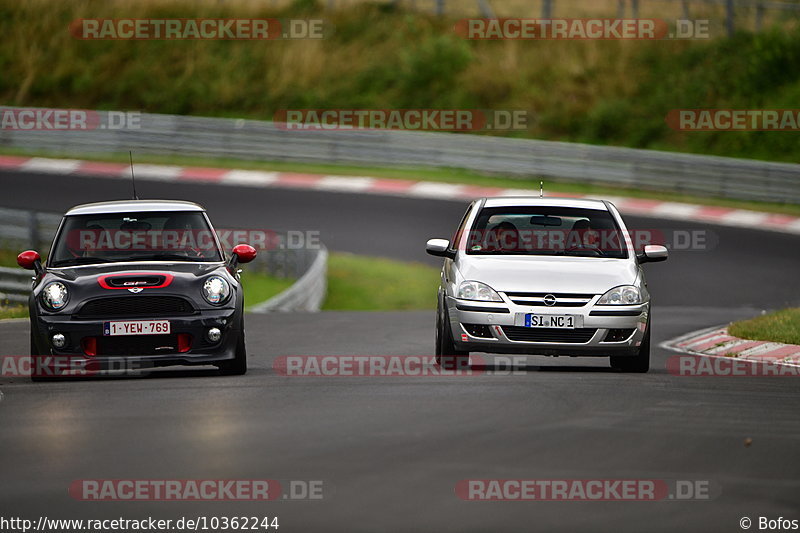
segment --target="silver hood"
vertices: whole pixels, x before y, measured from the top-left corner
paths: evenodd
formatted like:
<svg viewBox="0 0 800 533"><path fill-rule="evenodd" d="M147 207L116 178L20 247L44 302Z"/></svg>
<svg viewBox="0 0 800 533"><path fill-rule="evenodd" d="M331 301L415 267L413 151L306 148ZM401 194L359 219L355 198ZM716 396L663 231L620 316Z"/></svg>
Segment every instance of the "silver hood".
<svg viewBox="0 0 800 533"><path fill-rule="evenodd" d="M463 280L472 280L486 283L498 292L552 292L601 294L616 286L635 283L639 271L635 261L628 259L616 259L556 256L474 256L462 255L457 265Z"/></svg>

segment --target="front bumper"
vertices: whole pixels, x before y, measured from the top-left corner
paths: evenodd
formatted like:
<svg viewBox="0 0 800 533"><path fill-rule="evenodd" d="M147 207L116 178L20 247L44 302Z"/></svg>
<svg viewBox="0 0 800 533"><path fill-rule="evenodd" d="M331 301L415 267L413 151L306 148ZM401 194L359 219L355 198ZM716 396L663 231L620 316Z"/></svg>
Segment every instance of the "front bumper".
<svg viewBox="0 0 800 533"><path fill-rule="evenodd" d="M67 315L38 315L31 323L34 341L41 357L51 356L47 362L57 370L79 370L83 368L127 370L170 365L201 365L234 359L240 331L241 318L233 308L205 309L189 316L159 316L152 319L170 321L171 338L180 334L187 335L190 340L189 348L179 352L178 346L165 341L166 346L154 353L150 350L138 354L135 347L148 337L162 337L154 335L103 337L103 323L110 320L138 320L134 318L74 319ZM113 355L104 354L101 347L112 338L116 348L129 344L131 349L115 350ZM62 348L55 348L50 340L55 333L62 333L66 338L66 345ZM206 336L208 329L214 327L223 331L220 340L216 342L209 341ZM85 340L95 337L98 347L96 355L87 354Z"/></svg>
<svg viewBox="0 0 800 533"><path fill-rule="evenodd" d="M475 352L562 356L633 356L637 354L649 323L649 303L629 306L594 306L598 296L582 307L552 307L516 304L505 297L503 302L476 302L447 297L446 301L452 334L456 349ZM524 326L526 313L548 315L573 315L577 317L576 329L570 330L528 328Z"/></svg>

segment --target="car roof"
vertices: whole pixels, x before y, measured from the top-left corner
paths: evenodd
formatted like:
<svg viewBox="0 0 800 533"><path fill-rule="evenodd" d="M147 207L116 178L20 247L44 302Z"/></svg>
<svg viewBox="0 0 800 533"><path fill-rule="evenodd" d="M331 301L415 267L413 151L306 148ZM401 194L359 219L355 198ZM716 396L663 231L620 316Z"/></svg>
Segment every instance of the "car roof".
<svg viewBox="0 0 800 533"><path fill-rule="evenodd" d="M130 200L112 201L84 204L73 207L66 212L65 216L113 213L140 212L159 211L169 212L178 211L204 212L204 208L198 204L186 201L170 200L159 200Z"/></svg>
<svg viewBox="0 0 800 533"><path fill-rule="evenodd" d="M491 197L487 198L483 207L509 207L532 206L565 207L591 209L607 211L608 209L604 201L595 199L555 197L522 196L524 197Z"/></svg>

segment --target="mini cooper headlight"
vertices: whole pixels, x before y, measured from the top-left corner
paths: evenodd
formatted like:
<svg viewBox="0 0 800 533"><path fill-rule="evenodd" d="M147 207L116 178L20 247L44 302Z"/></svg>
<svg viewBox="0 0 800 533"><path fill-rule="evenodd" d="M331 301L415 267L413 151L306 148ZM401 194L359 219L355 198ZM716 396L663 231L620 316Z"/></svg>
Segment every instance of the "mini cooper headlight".
<svg viewBox="0 0 800 533"><path fill-rule="evenodd" d="M62 282L51 282L45 286L41 294L41 299L44 306L51 310L57 311L63 308L68 302L69 295L67 287Z"/></svg>
<svg viewBox="0 0 800 533"><path fill-rule="evenodd" d="M597 304L604 305L634 305L643 303L643 300L641 292L636 286L630 285L625 285L616 287L608 291L598 300Z"/></svg>
<svg viewBox="0 0 800 533"><path fill-rule="evenodd" d="M457 295L457 298L467 300L501 302L502 299L497 292L487 285L483 283L475 281L465 281L460 284Z"/></svg>
<svg viewBox="0 0 800 533"><path fill-rule="evenodd" d="M210 303L215 305L224 303L230 295L230 285L224 278L217 276L211 276L204 282L202 292L205 299Z"/></svg>

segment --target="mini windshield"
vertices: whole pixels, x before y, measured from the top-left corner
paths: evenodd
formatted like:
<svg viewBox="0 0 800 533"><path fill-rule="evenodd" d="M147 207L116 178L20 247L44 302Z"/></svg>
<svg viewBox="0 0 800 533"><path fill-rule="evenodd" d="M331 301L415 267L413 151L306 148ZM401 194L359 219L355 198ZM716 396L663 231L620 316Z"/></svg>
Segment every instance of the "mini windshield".
<svg viewBox="0 0 800 533"><path fill-rule="evenodd" d="M127 261L222 261L215 235L202 212L158 212L106 213L93 215L81 215L65 217L49 260L49 266L56 267Z"/></svg>
<svg viewBox="0 0 800 533"><path fill-rule="evenodd" d="M467 236L466 253L486 255L564 255L594 257L627 258L627 248L619 228L610 212L604 210L564 207L524 207L499 207L483 208Z"/></svg>

